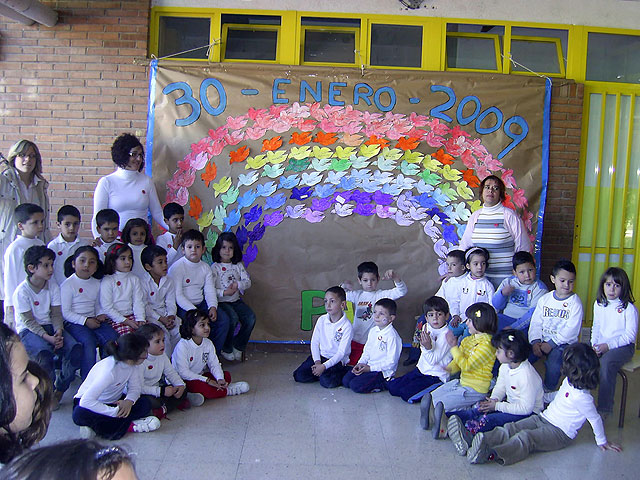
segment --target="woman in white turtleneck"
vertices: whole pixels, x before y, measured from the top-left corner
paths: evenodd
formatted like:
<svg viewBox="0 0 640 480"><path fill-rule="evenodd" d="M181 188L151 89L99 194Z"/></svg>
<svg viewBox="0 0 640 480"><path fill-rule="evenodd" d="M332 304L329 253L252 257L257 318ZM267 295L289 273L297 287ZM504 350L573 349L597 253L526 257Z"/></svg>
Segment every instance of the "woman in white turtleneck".
<svg viewBox="0 0 640 480"><path fill-rule="evenodd" d="M95 221L95 216L100 210L109 208L118 212L120 220L119 227L121 231L130 218L141 218L146 220L149 211L156 222L165 229L169 230L163 218L162 208L152 179L142 172L144 165L144 150L138 138L133 135L124 133L115 140L111 149L112 158L117 167L116 171L100 179L97 184L94 194L92 229L95 238L99 238Z"/></svg>
<svg viewBox="0 0 640 480"><path fill-rule="evenodd" d="M497 289L503 279L512 275L512 258L515 252L522 251L530 252L531 245L527 231L521 219L515 211L504 206L502 202L506 200L506 187L502 180L493 174L483 179L480 185L480 190L483 207L473 213L469 219L459 246L464 250L472 246L484 247L491 253L485 274Z"/></svg>

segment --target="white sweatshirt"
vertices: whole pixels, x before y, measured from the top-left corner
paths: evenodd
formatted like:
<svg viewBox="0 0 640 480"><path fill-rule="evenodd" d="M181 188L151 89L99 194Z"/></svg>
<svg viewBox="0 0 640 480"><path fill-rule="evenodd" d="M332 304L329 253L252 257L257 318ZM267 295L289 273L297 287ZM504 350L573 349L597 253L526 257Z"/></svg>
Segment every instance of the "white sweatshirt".
<svg viewBox="0 0 640 480"><path fill-rule="evenodd" d="M133 314L137 322L145 322L145 306L143 298L143 294L139 279L132 272L121 272L117 271L112 275L106 275L102 280L100 290L100 303L104 312L113 322L118 323L124 322L127 316Z"/></svg>
<svg viewBox="0 0 640 480"><path fill-rule="evenodd" d="M156 397L160 397L161 391L160 382L164 376L169 384L173 386L181 386L185 385L182 379L171 364L171 360L164 354L160 355L153 355L149 354L147 358L143 363L140 371L143 377L142 382L141 393L147 395L151 395Z"/></svg>
<svg viewBox="0 0 640 480"><path fill-rule="evenodd" d="M402 350L402 340L400 336L394 328L392 322L382 329L374 325L370 330L361 356L357 363L365 364L369 366L371 371L382 372L385 379L390 379L395 373Z"/></svg>
<svg viewBox="0 0 640 480"><path fill-rule="evenodd" d="M201 344L197 345L192 339L186 339L182 338L178 343L175 348L172 355L172 364L180 376L185 380L198 380L206 382L208 378L203 375L207 368L211 374L218 380L224 379L224 373L218 359L214 345L208 338L203 338Z"/></svg>
<svg viewBox="0 0 640 480"><path fill-rule="evenodd" d="M495 288L489 279L485 276L478 279L473 278L469 272L463 278L459 285L460 291L459 314L462 319L466 321L466 309L473 304L480 302L491 304L492 298L495 292Z"/></svg>
<svg viewBox="0 0 640 480"><path fill-rule="evenodd" d="M551 343L554 345L569 344L577 342L579 336L583 315L582 303L578 295L574 293L566 299L560 300L555 297L555 290L544 295L538 302L534 311L529 328L528 335L530 342L539 341Z"/></svg>
<svg viewBox="0 0 640 480"><path fill-rule="evenodd" d="M443 280L438 291L434 294L446 300L449 306L451 316L460 315L460 304L461 284L467 274L463 274L457 277L452 277L447 280Z"/></svg>
<svg viewBox="0 0 640 480"><path fill-rule="evenodd" d="M638 327L638 313L636 307L630 302L625 309L618 300L608 302L607 306L603 306L594 301L594 307L593 324L591 332L591 345L606 343L609 349L617 348L631 344L635 345Z"/></svg>
<svg viewBox="0 0 640 480"><path fill-rule="evenodd" d="M169 268L177 260L183 256L183 251L179 248L177 249L173 247L173 243L176 235L168 231L163 234L158 236L156 239L156 245L161 247L165 249L167 253L167 260Z"/></svg>
<svg viewBox="0 0 640 480"><path fill-rule="evenodd" d="M444 383L449 379L449 373L445 368L453 359L451 352L451 348L446 339L446 333L449 327L446 325L438 329L433 328L430 324L426 324L432 341L432 346L431 350L427 350L424 346L420 345L421 354L417 363L417 367L422 375L429 375L437 377Z"/></svg>
<svg viewBox="0 0 640 480"><path fill-rule="evenodd" d="M215 288L215 280L210 266L203 261L196 263L192 262L185 257L182 257L173 264L169 269L168 275L172 278L175 286L177 304L186 311L194 309L204 298L209 308L218 306Z"/></svg>
<svg viewBox="0 0 640 480"><path fill-rule="evenodd" d="M130 243L128 245L132 250L133 266L131 271L140 279L142 279L146 276L149 276L148 272L145 270L141 260L141 254L143 250L148 246L144 244L140 245L134 245Z"/></svg>
<svg viewBox="0 0 640 480"><path fill-rule="evenodd" d="M109 249L109 247L116 243L120 243L118 239L117 239L112 242L108 243L103 242L100 246L95 247L99 254L100 258L100 259L104 264L107 250Z"/></svg>
<svg viewBox="0 0 640 480"><path fill-rule="evenodd" d="M118 407L114 407L107 404L115 404L126 390L126 399L135 403L139 398L141 390L142 375L140 371L141 365L130 365L125 362L116 361L112 355L94 364L84 381L80 386L74 398L80 398L79 405L96 413L112 417L117 417Z"/></svg>
<svg viewBox="0 0 640 480"><path fill-rule="evenodd" d="M567 378L565 378L553 400L546 409L540 415L554 425L562 430L569 438L574 439L585 421L588 420L592 427L597 445L601 446L607 443L607 440L602 420L596 409L593 398L588 390L581 390L574 387L570 384Z"/></svg>
<svg viewBox="0 0 640 480"><path fill-rule="evenodd" d="M490 397L499 401L495 406L495 410L501 412L516 415L527 415L541 412L543 408L543 384L540 376L528 360L524 360L519 366L513 369L507 364L501 364L497 380Z"/></svg>
<svg viewBox="0 0 640 480"><path fill-rule="evenodd" d="M176 315L177 307L176 309L175 286L173 280L168 276L161 277L159 284L156 284L151 275L147 272L146 276L140 279L141 286L144 293L144 299L146 307L146 316L147 320L157 321L159 317L166 316Z"/></svg>
<svg viewBox="0 0 640 480"><path fill-rule="evenodd" d="M24 265L24 254L28 248L32 246L45 245L43 241L38 238L32 239L19 235L7 248L4 254L4 307L13 306L13 294L19 284L26 279L26 273Z"/></svg>
<svg viewBox="0 0 640 480"><path fill-rule="evenodd" d="M60 287L67 277L64 274L64 264L67 258L75 253L76 249L89 244L78 236L74 241L68 242L63 239L62 234L60 234L48 244L48 248L54 251L56 257L54 263L54 278Z"/></svg>
<svg viewBox="0 0 640 480"><path fill-rule="evenodd" d="M61 287L61 303L63 316L66 321L80 325L84 325L88 317L95 317L102 313L100 305L100 281L92 277L86 280L80 279L75 273L64 281Z"/></svg>
<svg viewBox="0 0 640 480"><path fill-rule="evenodd" d="M136 218L147 219L149 211L156 222L165 229L169 230L163 218L162 208L158 198L155 186L152 179L141 172L131 171L118 167L115 172L103 177L98 181L94 193L92 228L94 237L98 237L95 221L95 215L101 210L108 208L118 211L120 222L118 229L122 230L129 219Z"/></svg>
<svg viewBox="0 0 640 480"><path fill-rule="evenodd" d="M351 349L352 331L352 325L344 314L338 322L332 323L328 314L325 314L318 318L312 334L311 343L311 353L314 361L320 361L322 356L328 359L323 363L327 369L339 363L346 365L348 362Z"/></svg>
<svg viewBox="0 0 640 480"><path fill-rule="evenodd" d="M251 281L249 275L244 267L241 263L234 264L230 263L213 263L211 266L215 280L216 293L219 302L234 302L238 300L241 294L251 287ZM225 296L224 292L234 281L238 283L238 289L233 295Z"/></svg>
<svg viewBox="0 0 640 480"><path fill-rule="evenodd" d="M407 292L407 287L403 281L394 282L395 286L393 289L383 290L377 290L373 292L366 292L363 290L355 290L346 292L347 301L352 302L354 306L353 335L353 341L361 344L365 343L368 337L368 333L373 324L373 311L375 303L382 298L387 298L395 300L404 296Z"/></svg>

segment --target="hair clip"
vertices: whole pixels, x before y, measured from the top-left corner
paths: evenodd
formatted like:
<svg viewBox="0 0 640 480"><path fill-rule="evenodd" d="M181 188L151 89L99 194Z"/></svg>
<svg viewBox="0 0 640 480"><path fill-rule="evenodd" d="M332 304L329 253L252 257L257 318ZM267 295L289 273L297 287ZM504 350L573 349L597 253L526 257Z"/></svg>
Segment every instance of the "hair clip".
<svg viewBox="0 0 640 480"><path fill-rule="evenodd" d="M482 252L484 255L484 252L482 248L480 247L474 247L476 248L472 248L465 253L465 261L469 262L468 261L471 256L472 255L478 252Z"/></svg>
<svg viewBox="0 0 640 480"><path fill-rule="evenodd" d="M120 447L116 446L111 446L102 449L95 453L95 460L99 460L104 459L104 457L112 456L112 455L121 453L121 451Z"/></svg>
<svg viewBox="0 0 640 480"><path fill-rule="evenodd" d="M475 313L475 316L478 318L480 318L482 315L481 311L479 310L478 309Z"/></svg>
<svg viewBox="0 0 640 480"><path fill-rule="evenodd" d="M514 341L514 336L512 335L508 335L508 337L507 337L509 341Z"/></svg>

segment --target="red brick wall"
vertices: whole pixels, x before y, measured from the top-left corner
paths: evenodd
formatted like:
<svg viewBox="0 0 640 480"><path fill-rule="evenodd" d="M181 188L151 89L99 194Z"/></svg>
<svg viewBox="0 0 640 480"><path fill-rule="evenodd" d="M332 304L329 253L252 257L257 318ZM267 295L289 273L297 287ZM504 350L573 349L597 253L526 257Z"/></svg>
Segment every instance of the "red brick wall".
<svg viewBox="0 0 640 480"><path fill-rule="evenodd" d="M551 111L549 178L542 245L542 279L549 284L548 278L554 263L561 258L571 259L572 251L578 181L584 86L568 80L554 80L555 85L552 90Z"/></svg>
<svg viewBox="0 0 640 480"><path fill-rule="evenodd" d="M150 1L118 1L42 1L59 12L59 23L52 29L41 25L25 26L0 15L0 150L6 155L11 145L21 138L33 140L38 146L43 156L43 172L50 184L52 218L63 203L71 203L77 206L83 215L83 231L87 232L92 209L93 190L98 179L114 170L109 149L115 137L123 132L136 133L144 144L148 94L148 67L134 64L134 58L146 58Z"/></svg>

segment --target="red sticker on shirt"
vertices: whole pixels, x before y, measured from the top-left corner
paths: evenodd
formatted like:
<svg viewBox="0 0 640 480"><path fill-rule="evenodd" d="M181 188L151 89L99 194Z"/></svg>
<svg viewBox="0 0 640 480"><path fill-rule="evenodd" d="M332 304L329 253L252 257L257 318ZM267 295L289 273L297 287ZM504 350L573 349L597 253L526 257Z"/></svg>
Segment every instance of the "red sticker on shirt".
<svg viewBox="0 0 640 480"><path fill-rule="evenodd" d="M142 194L146 194L146 192L143 188L142 193Z"/></svg>
<svg viewBox="0 0 640 480"><path fill-rule="evenodd" d="M155 292L152 291L150 294L150 296L154 296Z"/></svg>
<svg viewBox="0 0 640 480"><path fill-rule="evenodd" d="M527 293L530 294L531 294L531 290L527 290Z"/></svg>
<svg viewBox="0 0 640 480"><path fill-rule="evenodd" d="M617 313L621 314L624 310L622 307L620 307L617 309Z"/></svg>
<svg viewBox="0 0 640 480"><path fill-rule="evenodd" d="M79 293L83 293L83 288L79 288Z"/></svg>
<svg viewBox="0 0 640 480"><path fill-rule="evenodd" d="M39 301L35 301L34 304L36 306L38 306L40 304Z"/></svg>
<svg viewBox="0 0 640 480"><path fill-rule="evenodd" d="M190 284L190 279L187 278L185 282L188 284L189 282Z"/></svg>
<svg viewBox="0 0 640 480"><path fill-rule="evenodd" d="M564 304L563 302L563 307L568 307L568 303L566 301Z"/></svg>
<svg viewBox="0 0 640 480"><path fill-rule="evenodd" d="M149 370L153 369L153 365L149 365L148 368Z"/></svg>
<svg viewBox="0 0 640 480"><path fill-rule="evenodd" d="M119 281L117 281L116 284L117 286L121 286L121 282Z"/></svg>
<svg viewBox="0 0 640 480"><path fill-rule="evenodd" d="M222 271L226 271L226 267L222 267Z"/></svg>
<svg viewBox="0 0 640 480"><path fill-rule="evenodd" d="M58 255L61 256L62 256L63 252L62 251L58 251Z"/></svg>
<svg viewBox="0 0 640 480"><path fill-rule="evenodd" d="M565 397L569 398L567 397L569 397L569 392L566 392Z"/></svg>
<svg viewBox="0 0 640 480"><path fill-rule="evenodd" d="M498 224L494 224L494 227L498 227L500 225Z"/></svg>
<svg viewBox="0 0 640 480"><path fill-rule="evenodd" d="M510 388L515 390L517 388L514 386L510 386L512 387Z"/></svg>
<svg viewBox="0 0 640 480"><path fill-rule="evenodd" d="M189 361L193 361L193 357L190 357Z"/></svg>

